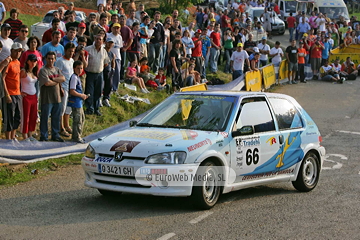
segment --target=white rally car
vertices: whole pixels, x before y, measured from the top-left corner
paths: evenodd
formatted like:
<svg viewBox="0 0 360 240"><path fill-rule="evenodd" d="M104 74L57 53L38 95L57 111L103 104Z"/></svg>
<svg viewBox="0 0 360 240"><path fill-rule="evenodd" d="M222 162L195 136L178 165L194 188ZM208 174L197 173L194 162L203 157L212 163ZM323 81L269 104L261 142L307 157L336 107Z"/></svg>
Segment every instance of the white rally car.
<svg viewBox="0 0 360 240"><path fill-rule="evenodd" d="M316 125L307 113L293 98L286 95L269 93L231 92L184 92L172 95L154 109L138 122L130 122L130 128L90 142L82 161L82 166L85 171L85 186L96 188L104 195L113 195L120 192L166 196L190 196L195 204L204 209L208 209L215 205L221 193L226 193L244 188L276 182L290 181L298 191L310 191L317 185L325 154L325 149L321 144L322 138Z"/></svg>

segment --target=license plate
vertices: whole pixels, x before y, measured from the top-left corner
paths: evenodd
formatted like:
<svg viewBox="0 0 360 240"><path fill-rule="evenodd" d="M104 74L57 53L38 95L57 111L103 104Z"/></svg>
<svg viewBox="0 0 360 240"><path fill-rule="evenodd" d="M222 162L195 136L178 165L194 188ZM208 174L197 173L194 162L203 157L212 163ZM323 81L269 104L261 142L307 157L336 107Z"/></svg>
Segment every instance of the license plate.
<svg viewBox="0 0 360 240"><path fill-rule="evenodd" d="M101 173L115 175L130 176L134 176L134 169L133 167L115 166L100 164L98 164L98 172Z"/></svg>

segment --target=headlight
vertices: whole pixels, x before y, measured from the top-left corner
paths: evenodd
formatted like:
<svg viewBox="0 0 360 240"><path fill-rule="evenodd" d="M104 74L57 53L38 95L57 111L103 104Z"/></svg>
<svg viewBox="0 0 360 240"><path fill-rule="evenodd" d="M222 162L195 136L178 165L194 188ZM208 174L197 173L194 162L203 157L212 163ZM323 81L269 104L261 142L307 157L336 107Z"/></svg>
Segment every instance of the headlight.
<svg viewBox="0 0 360 240"><path fill-rule="evenodd" d="M187 155L186 152L168 152L164 153L161 153L153 155L150 156L145 159L145 163L152 164L182 164L185 162L186 156Z"/></svg>
<svg viewBox="0 0 360 240"><path fill-rule="evenodd" d="M95 151L91 146L90 144L89 144L85 152L85 157L93 159L95 158Z"/></svg>

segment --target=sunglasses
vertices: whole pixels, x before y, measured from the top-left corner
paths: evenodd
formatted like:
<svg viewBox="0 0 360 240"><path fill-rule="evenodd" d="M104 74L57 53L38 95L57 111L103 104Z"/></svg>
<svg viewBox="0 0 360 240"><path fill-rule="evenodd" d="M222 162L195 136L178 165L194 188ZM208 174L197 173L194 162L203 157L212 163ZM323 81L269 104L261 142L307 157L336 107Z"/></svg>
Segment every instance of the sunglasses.
<svg viewBox="0 0 360 240"><path fill-rule="evenodd" d="M28 33L28 30L21 30L21 32Z"/></svg>

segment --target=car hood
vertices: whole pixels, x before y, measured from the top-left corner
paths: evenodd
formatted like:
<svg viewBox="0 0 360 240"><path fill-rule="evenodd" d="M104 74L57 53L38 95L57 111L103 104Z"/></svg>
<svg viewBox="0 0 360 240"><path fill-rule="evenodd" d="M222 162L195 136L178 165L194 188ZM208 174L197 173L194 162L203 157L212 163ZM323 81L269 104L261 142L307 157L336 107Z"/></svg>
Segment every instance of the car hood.
<svg viewBox="0 0 360 240"><path fill-rule="evenodd" d="M32 27L42 28L46 28L46 29L50 28L50 24L48 23L39 22L34 24L33 23Z"/></svg>
<svg viewBox="0 0 360 240"><path fill-rule="evenodd" d="M104 138L93 141L91 145L95 150L98 153L113 155L117 152L124 152L124 156L145 157L156 153L176 151L184 151L188 153L188 156L194 154L199 155L199 152L203 152L216 143L221 142L228 136L227 133L221 132L216 132L193 130L166 129L162 128L141 128L139 127L126 130L115 133Z"/></svg>

